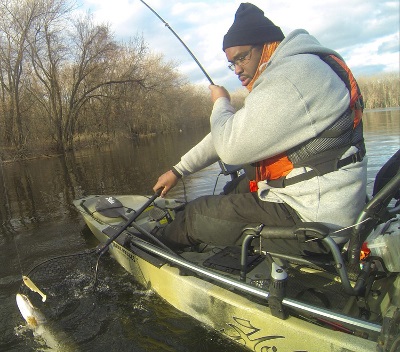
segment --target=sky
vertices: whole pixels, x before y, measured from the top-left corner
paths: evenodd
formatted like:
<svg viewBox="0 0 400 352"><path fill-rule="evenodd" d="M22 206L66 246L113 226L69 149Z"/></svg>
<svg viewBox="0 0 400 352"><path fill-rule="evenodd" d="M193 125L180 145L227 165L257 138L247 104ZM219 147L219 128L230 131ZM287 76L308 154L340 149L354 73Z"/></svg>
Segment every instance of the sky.
<svg viewBox="0 0 400 352"><path fill-rule="evenodd" d="M303 28L319 40L321 44L337 51L344 59L353 72L356 78L380 74L386 72L399 72L399 48L400 44L399 33L399 0L252 0L250 2L262 9L265 15L287 35L295 29ZM236 11L242 1L218 0L146 0L145 2L171 27L191 51L215 84L224 86L229 90L237 90L242 86L234 73L227 68L227 60L222 48L222 39L233 22ZM117 40L127 41L138 35L143 37L151 52L163 54L164 60L175 62L179 71L187 77L191 83L209 86L209 81L185 48L157 16L140 0L79 0L80 6L77 11L90 12L96 22L109 24Z"/></svg>

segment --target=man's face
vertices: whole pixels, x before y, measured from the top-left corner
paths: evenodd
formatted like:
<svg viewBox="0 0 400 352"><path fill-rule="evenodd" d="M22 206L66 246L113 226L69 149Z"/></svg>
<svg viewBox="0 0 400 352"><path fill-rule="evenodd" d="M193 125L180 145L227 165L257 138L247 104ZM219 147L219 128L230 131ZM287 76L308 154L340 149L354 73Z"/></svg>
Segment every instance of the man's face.
<svg viewBox="0 0 400 352"><path fill-rule="evenodd" d="M230 65L241 82L242 86L246 86L250 83L256 72L262 53L262 47L256 47L249 45L245 46L238 46L232 47L225 49L226 56L231 65Z"/></svg>

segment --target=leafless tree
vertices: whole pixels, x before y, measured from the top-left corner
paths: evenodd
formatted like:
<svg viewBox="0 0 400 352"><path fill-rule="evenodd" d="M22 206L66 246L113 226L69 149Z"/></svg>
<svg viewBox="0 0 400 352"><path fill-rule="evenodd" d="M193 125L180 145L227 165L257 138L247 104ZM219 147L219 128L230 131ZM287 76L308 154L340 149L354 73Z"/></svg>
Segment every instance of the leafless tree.
<svg viewBox="0 0 400 352"><path fill-rule="evenodd" d="M6 143L21 148L24 141L22 98L24 93L22 84L23 76L24 55L27 43L27 39L34 23L40 14L40 7L37 2L29 1L0 0L0 12L2 15L0 19L0 33L1 37L0 48L0 58L2 73L3 100L5 104L4 117L4 127L3 132Z"/></svg>
<svg viewBox="0 0 400 352"><path fill-rule="evenodd" d="M88 14L86 17L75 20L67 33L63 32L63 36L54 31L50 31L48 27L44 28L45 53L39 45L32 48L32 62L36 73L46 92L43 96L37 95L38 100L45 109L53 132L53 138L56 142L58 151L67 150L73 148L74 137L77 131L79 121L84 118L90 107L111 98L113 85L145 85L143 76L137 73L138 69L136 60L131 60L122 70L118 70L122 65L116 66L120 55L124 56L124 50L114 39L109 27L105 25L96 25ZM144 50L143 44L140 49Z"/></svg>

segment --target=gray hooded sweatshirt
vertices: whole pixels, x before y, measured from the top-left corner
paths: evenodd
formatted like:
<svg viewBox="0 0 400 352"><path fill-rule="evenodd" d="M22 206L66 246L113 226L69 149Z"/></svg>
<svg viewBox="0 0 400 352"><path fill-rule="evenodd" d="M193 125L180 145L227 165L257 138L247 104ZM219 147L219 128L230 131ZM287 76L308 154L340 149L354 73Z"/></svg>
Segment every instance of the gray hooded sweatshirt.
<svg viewBox="0 0 400 352"><path fill-rule="evenodd" d="M210 119L211 131L206 137L181 158L175 169L184 176L195 172L214 163L220 159L227 164L236 165L243 165L266 159L286 151L316 136L333 124L344 111L349 107L350 95L344 83L329 66L313 53L332 54L340 58L338 53L322 46L316 39L305 31L300 29L292 32L283 40L268 62L267 67L255 82L252 90L245 100L244 107L236 112L227 97L216 99ZM348 165L336 171L282 188L271 188L266 181L259 181L258 196L264 201L286 203L294 209L303 221L315 221L323 223L333 230L338 230L354 224L365 203L366 195L366 175L367 157L363 161ZM336 242L346 242L349 231L344 230L332 235ZM287 178L306 172L309 168L297 167L290 172ZM346 157L357 151L357 147L350 147L342 158Z"/></svg>

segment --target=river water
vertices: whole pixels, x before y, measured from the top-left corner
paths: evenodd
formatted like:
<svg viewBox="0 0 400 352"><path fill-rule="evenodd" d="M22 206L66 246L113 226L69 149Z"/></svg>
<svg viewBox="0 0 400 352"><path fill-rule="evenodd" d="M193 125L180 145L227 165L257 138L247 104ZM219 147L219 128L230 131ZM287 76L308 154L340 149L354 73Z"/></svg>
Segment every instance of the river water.
<svg viewBox="0 0 400 352"><path fill-rule="evenodd" d="M160 174L178 161L180 156L204 136L205 131L163 135L151 139L129 140L117 140L114 146L95 148L63 156L0 164L0 302L0 351L40 351L43 341L33 336L31 330L27 329L15 303L15 295L21 286L21 276L40 263L51 258L74 253L95 247L98 243L84 229L82 216L71 206L73 199L90 194L152 194L152 187ZM240 351L238 347L189 317L175 310L151 292L135 283L112 259L105 256L100 262L99 288L95 291L80 293L69 291L67 296L50 298L45 304L52 307L53 316L49 320L49 328L59 333L60 338L67 336L72 351ZM365 137L369 159L368 176L370 194L375 174L384 163L400 147L400 108L367 111L364 120ZM180 198L186 196L189 200L214 191L219 192L227 180L225 176L219 176L219 165L214 165L179 183L168 196ZM56 269L51 261L39 267ZM69 273L63 272L59 277L66 277ZM89 267L85 275L92 275Z"/></svg>

